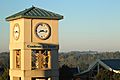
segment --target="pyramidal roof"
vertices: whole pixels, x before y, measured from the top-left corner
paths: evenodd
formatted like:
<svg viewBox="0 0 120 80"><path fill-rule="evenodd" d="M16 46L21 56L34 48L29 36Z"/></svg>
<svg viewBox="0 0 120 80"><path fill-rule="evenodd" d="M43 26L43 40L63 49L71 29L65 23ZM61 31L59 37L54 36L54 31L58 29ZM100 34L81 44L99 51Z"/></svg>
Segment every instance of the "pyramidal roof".
<svg viewBox="0 0 120 80"><path fill-rule="evenodd" d="M21 18L26 18L39 19L49 19L58 20L63 19L63 16L49 11L42 9L32 6L33 7L29 8L17 13L6 18L7 21L9 21Z"/></svg>

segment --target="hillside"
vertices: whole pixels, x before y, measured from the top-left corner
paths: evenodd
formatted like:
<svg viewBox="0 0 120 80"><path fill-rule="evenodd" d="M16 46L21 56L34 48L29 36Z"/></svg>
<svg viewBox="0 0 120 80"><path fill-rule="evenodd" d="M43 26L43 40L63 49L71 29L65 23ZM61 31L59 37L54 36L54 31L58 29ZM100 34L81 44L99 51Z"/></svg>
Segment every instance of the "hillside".
<svg viewBox="0 0 120 80"><path fill-rule="evenodd" d="M60 53L59 56L59 64L61 68L63 64L64 65L67 65L69 67L73 67L71 68L76 67L80 67L81 72L82 71L88 68L90 64L96 60L97 59L120 59L120 52L119 51L115 52L104 52L98 53L100 52L96 52L92 51L94 52L90 51L86 52L87 51L83 52L77 51L72 51L70 52L64 53Z"/></svg>

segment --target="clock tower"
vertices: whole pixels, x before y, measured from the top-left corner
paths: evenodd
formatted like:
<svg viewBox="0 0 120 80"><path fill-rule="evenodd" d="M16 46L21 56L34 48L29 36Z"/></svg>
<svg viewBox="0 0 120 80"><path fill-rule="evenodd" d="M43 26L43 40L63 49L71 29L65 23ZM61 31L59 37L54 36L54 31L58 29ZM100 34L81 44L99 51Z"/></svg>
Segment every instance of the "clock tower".
<svg viewBox="0 0 120 80"><path fill-rule="evenodd" d="M31 7L6 18L6 20L10 22L10 43L9 47L10 51L10 71L9 69L10 80L59 80L58 61L58 52L59 48L58 33L58 20L64 19L63 18L63 16L46 10L35 7Z"/></svg>

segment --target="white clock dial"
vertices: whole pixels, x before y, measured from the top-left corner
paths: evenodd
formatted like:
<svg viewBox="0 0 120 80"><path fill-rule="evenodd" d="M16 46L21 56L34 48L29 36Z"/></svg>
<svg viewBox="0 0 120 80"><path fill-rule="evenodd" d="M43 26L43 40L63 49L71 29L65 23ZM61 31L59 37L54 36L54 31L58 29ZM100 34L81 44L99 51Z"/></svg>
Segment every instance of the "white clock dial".
<svg viewBox="0 0 120 80"><path fill-rule="evenodd" d="M15 40L18 40L20 35L20 28L18 24L15 24L14 27L13 31L13 35Z"/></svg>
<svg viewBox="0 0 120 80"><path fill-rule="evenodd" d="M51 32L50 27L48 24L44 23L41 23L37 25L36 29L36 33L39 38L44 40L48 38L49 38Z"/></svg>

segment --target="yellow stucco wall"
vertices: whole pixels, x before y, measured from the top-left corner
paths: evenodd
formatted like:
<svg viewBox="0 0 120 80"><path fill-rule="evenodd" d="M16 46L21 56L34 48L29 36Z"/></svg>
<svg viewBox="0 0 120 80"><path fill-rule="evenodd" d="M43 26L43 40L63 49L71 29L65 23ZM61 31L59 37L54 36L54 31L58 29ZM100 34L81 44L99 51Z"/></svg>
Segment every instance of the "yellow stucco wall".
<svg viewBox="0 0 120 80"><path fill-rule="evenodd" d="M11 79L9 80L19 80L18 78L14 79L13 78L14 76L21 77L22 80L30 80L30 77L45 77L54 76L56 77L55 80L58 80L59 73L58 72L58 49L56 49L52 51L51 52L51 57L50 61L51 60L49 64L50 67L49 70L43 70L39 71L39 70L34 71L36 70L31 70L31 51L32 49L27 47L27 45L35 45L39 43L52 44L59 45L58 36L58 20L54 20L38 19L30 19L20 18L22 19L18 19L16 20L10 21L10 43L9 47L10 51L10 74L9 72ZM46 23L50 25L51 30L51 34L49 38L45 40L42 40L36 36L35 30L38 23ZM21 50L21 68L19 69L15 68L16 59L15 55L14 50ZM16 23L19 24L20 28L20 35L18 40L15 40L13 36L13 30L14 26ZM47 73L49 72L50 74ZM26 75L26 79L25 77ZM38 74L39 73L41 74Z"/></svg>
<svg viewBox="0 0 120 80"><path fill-rule="evenodd" d="M10 21L10 48L17 49L21 48L23 49L26 47L23 45L27 44L31 44L32 42L32 44L36 43L34 44L38 43L42 43L53 44L59 45L58 38L58 20L51 20L37 19L25 19L23 18L21 19ZM50 25L51 29L51 34L49 38L45 40L41 40L40 37L39 39L35 32L36 25L39 23L46 23ZM14 26L17 22L18 23L20 27L20 35L18 40L15 40L13 36L13 30Z"/></svg>

